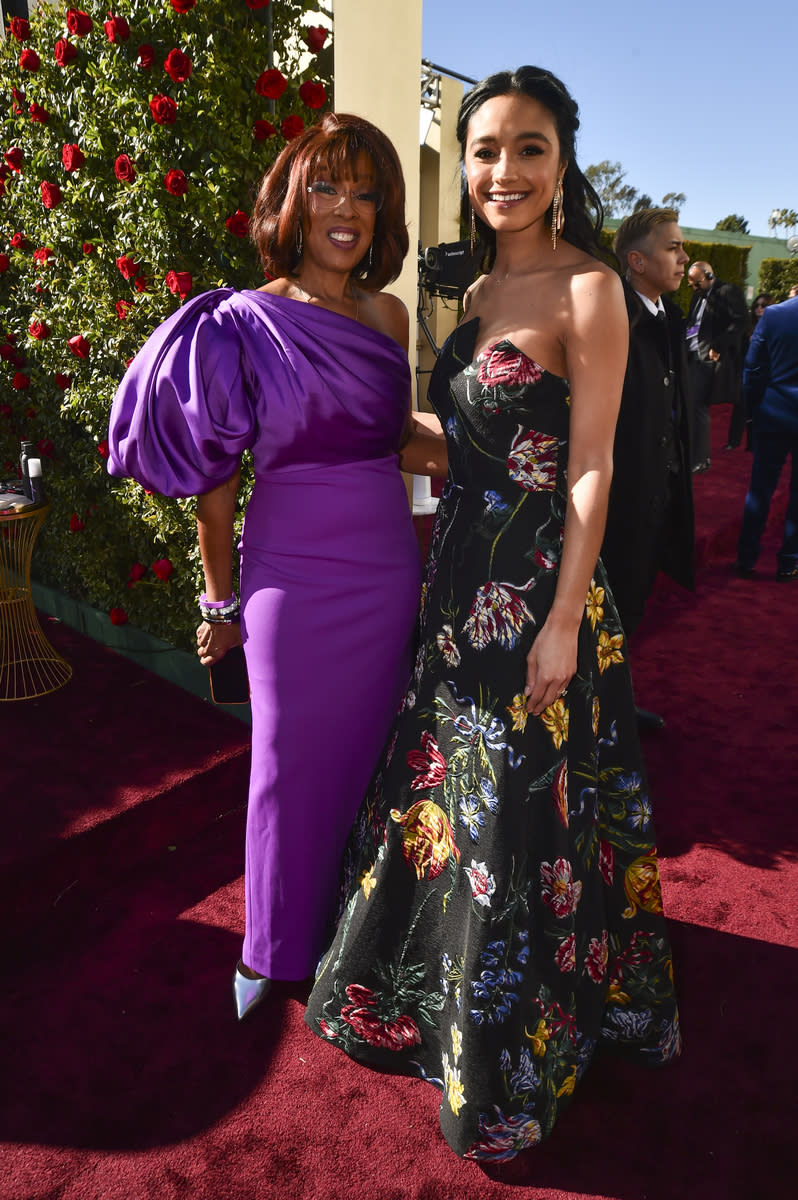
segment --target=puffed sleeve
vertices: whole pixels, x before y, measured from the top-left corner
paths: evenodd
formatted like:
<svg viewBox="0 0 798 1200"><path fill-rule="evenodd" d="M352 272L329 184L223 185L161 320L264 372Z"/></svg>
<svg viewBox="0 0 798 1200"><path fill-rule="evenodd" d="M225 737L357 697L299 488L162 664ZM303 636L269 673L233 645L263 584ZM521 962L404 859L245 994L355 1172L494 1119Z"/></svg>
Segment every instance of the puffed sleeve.
<svg viewBox="0 0 798 1200"><path fill-rule="evenodd" d="M133 360L113 399L108 436L108 470L111 475L133 477L149 490L175 498L203 494L233 475L243 450L252 446L255 436L255 414L235 319L225 301L234 293L226 287L201 294L182 306L156 329Z"/></svg>

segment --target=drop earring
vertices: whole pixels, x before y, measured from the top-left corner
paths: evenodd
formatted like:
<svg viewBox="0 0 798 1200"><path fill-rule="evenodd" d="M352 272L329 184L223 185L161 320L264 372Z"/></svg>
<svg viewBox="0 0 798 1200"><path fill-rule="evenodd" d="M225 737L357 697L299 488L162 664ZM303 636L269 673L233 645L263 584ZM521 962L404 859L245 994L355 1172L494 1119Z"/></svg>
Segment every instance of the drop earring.
<svg viewBox="0 0 798 1200"><path fill-rule="evenodd" d="M551 220L551 230L552 250L556 251L558 238L562 231L565 225L565 217L563 203L564 199L562 177L557 182L552 203Z"/></svg>
<svg viewBox="0 0 798 1200"><path fill-rule="evenodd" d="M476 241L476 233L475 216L473 207L470 207L470 251L473 256L475 251Z"/></svg>
<svg viewBox="0 0 798 1200"><path fill-rule="evenodd" d="M373 268L373 238L369 248L368 259L369 269Z"/></svg>
<svg viewBox="0 0 798 1200"><path fill-rule="evenodd" d="M303 238L302 227L301 224L297 227L296 240L296 248L297 254L301 259L303 251Z"/></svg>

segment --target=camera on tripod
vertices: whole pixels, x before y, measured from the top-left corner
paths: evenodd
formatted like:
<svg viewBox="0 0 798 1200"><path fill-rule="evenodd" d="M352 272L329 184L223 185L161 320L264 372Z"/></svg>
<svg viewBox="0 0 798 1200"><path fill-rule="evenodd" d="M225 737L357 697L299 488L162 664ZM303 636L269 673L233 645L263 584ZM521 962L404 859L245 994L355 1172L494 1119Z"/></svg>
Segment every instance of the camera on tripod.
<svg viewBox="0 0 798 1200"><path fill-rule="evenodd" d="M444 243L419 250L418 266L419 270L419 285L428 295L460 300L479 272L481 260L481 255L471 253L469 240L452 243Z"/></svg>

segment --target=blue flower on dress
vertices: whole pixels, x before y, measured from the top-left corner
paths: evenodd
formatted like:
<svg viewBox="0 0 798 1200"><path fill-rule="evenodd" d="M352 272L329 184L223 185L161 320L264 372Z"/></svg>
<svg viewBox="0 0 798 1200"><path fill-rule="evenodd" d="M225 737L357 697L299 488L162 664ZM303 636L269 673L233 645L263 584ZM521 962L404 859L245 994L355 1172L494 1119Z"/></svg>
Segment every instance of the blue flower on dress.
<svg viewBox="0 0 798 1200"><path fill-rule="evenodd" d="M650 1009L634 1010L622 1008L618 1006L607 1007L601 1032L604 1038L611 1041L643 1041L650 1030L652 1015Z"/></svg>
<svg viewBox="0 0 798 1200"><path fill-rule="evenodd" d="M486 490L483 494L483 498L486 503L486 511L502 517L509 511L510 507L506 502L502 500L500 493L494 490Z"/></svg>
<svg viewBox="0 0 798 1200"><path fill-rule="evenodd" d="M493 781L487 777L483 777L480 781L479 789L482 802L489 811L494 814L498 811L499 803L498 798L496 795Z"/></svg>
<svg viewBox="0 0 798 1200"><path fill-rule="evenodd" d="M627 792L635 792L639 791L642 785L641 777L638 773L634 772L630 774L618 776L617 786L620 791Z"/></svg>
<svg viewBox="0 0 798 1200"><path fill-rule="evenodd" d="M536 1145L541 1139L542 1133L540 1123L530 1114L523 1112L506 1117L498 1106L494 1106L495 1118L486 1113L479 1113L479 1130L482 1140L471 1146L464 1157L478 1161L489 1162L503 1162L514 1158L520 1151Z"/></svg>
<svg viewBox="0 0 798 1200"><path fill-rule="evenodd" d="M484 823L484 816L479 799L474 795L470 795L461 799L458 804L459 812L459 822L468 832L469 836L474 843L478 842L480 830Z"/></svg>
<svg viewBox="0 0 798 1200"><path fill-rule="evenodd" d="M652 810L650 801L648 796L642 795L629 802L627 809L627 819L632 828L643 830L647 829L652 819Z"/></svg>
<svg viewBox="0 0 798 1200"><path fill-rule="evenodd" d="M514 1094L525 1092L532 1092L536 1090L540 1081L539 1074L535 1068L532 1056L527 1048L521 1048L519 1066L510 1078L510 1086Z"/></svg>

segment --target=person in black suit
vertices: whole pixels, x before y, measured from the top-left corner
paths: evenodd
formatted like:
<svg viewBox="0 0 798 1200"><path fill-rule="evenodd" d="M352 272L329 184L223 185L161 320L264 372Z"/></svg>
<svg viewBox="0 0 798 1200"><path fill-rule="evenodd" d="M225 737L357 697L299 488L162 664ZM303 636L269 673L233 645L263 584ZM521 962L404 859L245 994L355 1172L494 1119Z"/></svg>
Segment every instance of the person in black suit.
<svg viewBox="0 0 798 1200"><path fill-rule="evenodd" d="M694 586L694 524L684 323L680 308L662 296L679 288L687 259L675 209L652 208L637 211L618 227L613 245L624 276L624 289L630 329L629 354L614 445L614 465L606 527L601 554L627 637L638 627L658 571L662 570L691 591ZM660 727L665 722L656 714L637 709L641 727Z"/></svg>
<svg viewBox="0 0 798 1200"><path fill-rule="evenodd" d="M692 400L694 408L694 473L710 468L710 405L714 403L732 403L732 410L726 447L730 449L740 445L745 422L742 398L742 364L744 339L748 324L748 310L742 291L734 285L717 280L710 264L700 260L689 267L688 277L693 293L688 314L686 331Z"/></svg>

